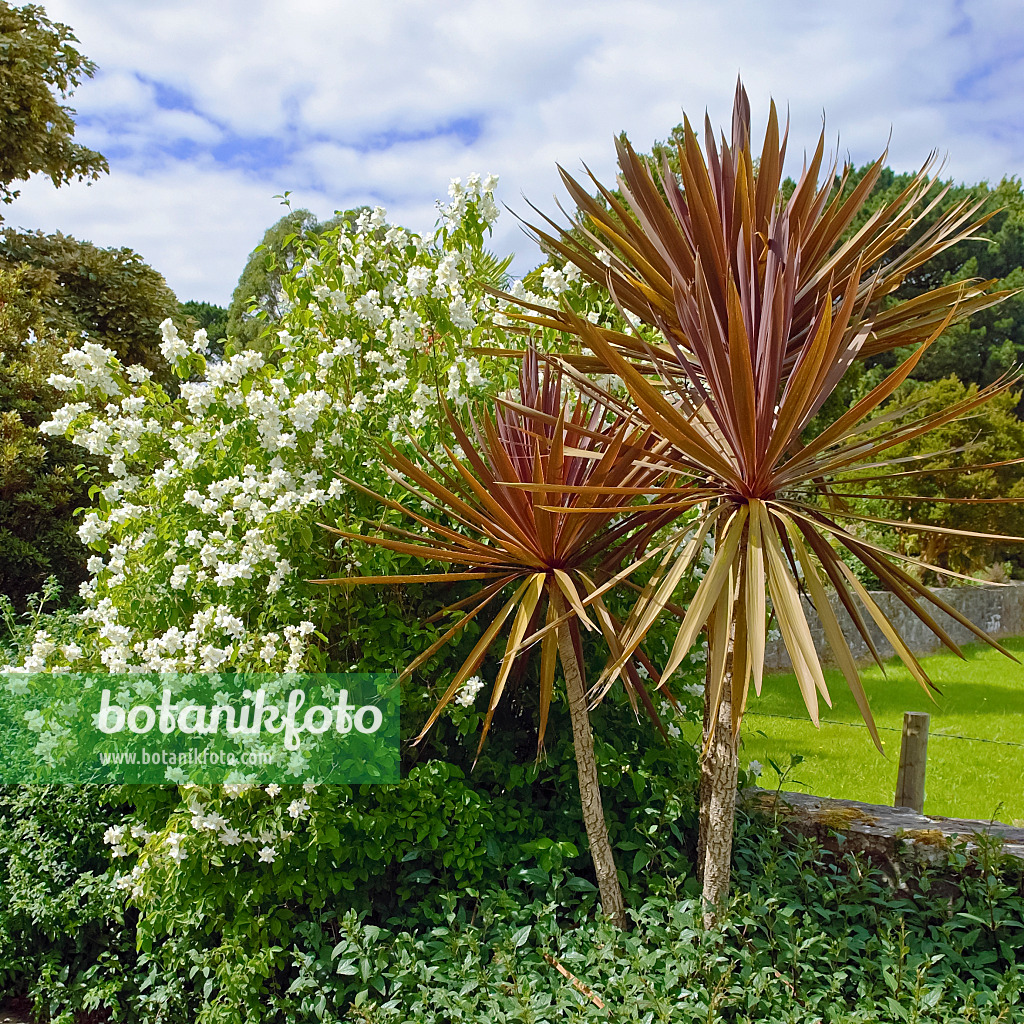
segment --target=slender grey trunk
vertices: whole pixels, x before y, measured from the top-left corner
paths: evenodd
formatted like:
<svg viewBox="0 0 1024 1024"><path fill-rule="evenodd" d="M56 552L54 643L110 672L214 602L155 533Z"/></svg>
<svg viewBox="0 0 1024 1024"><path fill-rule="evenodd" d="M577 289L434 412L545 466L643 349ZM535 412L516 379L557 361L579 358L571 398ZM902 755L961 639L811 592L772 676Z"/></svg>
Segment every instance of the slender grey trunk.
<svg viewBox="0 0 1024 1024"><path fill-rule="evenodd" d="M733 736L731 699L732 671L732 648L734 637L729 636L722 698L718 708L713 737L708 745L708 737L711 732L710 679L705 686L703 741L706 751L702 759L699 798L698 870L702 885L702 898L705 926L710 927L714 924L717 910L728 897L738 778L738 754L739 738ZM712 653L709 640L708 672L712 671Z"/></svg>
<svg viewBox="0 0 1024 1024"><path fill-rule="evenodd" d="M581 671L569 627L567 623L558 628L558 648L566 684L577 766L582 814L588 838L599 890L603 911L618 928L626 928L628 923L604 813L594 752L593 738L586 702Z"/></svg>

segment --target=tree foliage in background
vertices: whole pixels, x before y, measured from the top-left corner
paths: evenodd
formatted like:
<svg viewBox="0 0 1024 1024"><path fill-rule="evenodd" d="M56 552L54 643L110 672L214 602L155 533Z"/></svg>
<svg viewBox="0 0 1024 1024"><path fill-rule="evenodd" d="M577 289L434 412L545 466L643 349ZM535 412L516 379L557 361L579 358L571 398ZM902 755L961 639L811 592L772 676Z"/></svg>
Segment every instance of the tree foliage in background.
<svg viewBox="0 0 1024 1024"><path fill-rule="evenodd" d="M0 263L0 592L9 596L20 609L29 595L40 590L46 577L55 576L65 594L72 596L85 576L86 551L78 537L74 510L89 504L88 481L75 470L78 465L95 465L90 457L63 438L46 438L37 428L61 402L60 396L45 382L49 375L64 369L59 359L70 343L67 338L45 330L39 298L24 286L24 270L9 270Z"/></svg>
<svg viewBox="0 0 1024 1024"><path fill-rule="evenodd" d="M262 241L251 253L238 281L228 308L227 334L245 347L254 347L265 327L280 320L287 309L287 298L281 279L292 271L301 253L304 241L314 241L327 232L346 224L351 227L359 211L341 214L322 222L310 211L303 209L290 210L265 232Z"/></svg>
<svg viewBox="0 0 1024 1024"><path fill-rule="evenodd" d="M7 229L0 233L0 500L0 589L20 604L51 575L57 576L66 599L72 598L84 576L88 552L78 539L74 511L91 504L89 488L101 470L96 460L61 437L46 437L37 429L62 403L62 395L47 382L50 376L68 371L62 356L82 340L99 344L118 354L128 364L142 365L168 381L171 377L159 355L160 323L170 317L185 322L177 300L161 275L129 248L107 249L61 234L26 233Z"/></svg>
<svg viewBox="0 0 1024 1024"><path fill-rule="evenodd" d="M980 211L991 218L970 239L951 246L908 274L893 296L907 301L941 285L971 279L992 280L998 290L1019 290L1024 284L1024 192L1019 177L1006 177L993 187L983 182L970 186L936 178L928 195L937 204L906 239L894 246L893 255L897 258L920 233L928 230L956 204L973 197L981 203ZM977 311L949 328L924 356L913 374L916 381L934 381L954 374L966 385L986 386L1024 360L1024 295L1017 292L998 305ZM886 166L879 175L862 210L849 229L850 234L860 229L867 219L908 185L912 175L896 173ZM869 359L867 364L893 368L901 353L891 353ZM868 165L852 173L844 186L847 193L870 171Z"/></svg>
<svg viewBox="0 0 1024 1024"><path fill-rule="evenodd" d="M62 103L84 78L92 76L96 66L73 46L77 40L68 26L48 20L42 7L35 5L17 7L0 0L0 200L10 204L20 193L12 185L40 172L47 175L55 186L82 179L95 179L110 169L104 156L75 142L74 110Z"/></svg>
<svg viewBox="0 0 1024 1024"><path fill-rule="evenodd" d="M169 317L183 327L185 320L175 295L162 276L129 247L106 248L59 233L24 232L7 229L0 233L0 263L25 270L21 285L38 298L42 330L56 334L78 335L109 348L127 363L136 363L158 372L166 372L159 356L160 324Z"/></svg>
<svg viewBox="0 0 1024 1024"><path fill-rule="evenodd" d="M1015 413L1021 393L1003 391L970 414L892 447L890 457L905 461L902 474L879 477L876 472L849 476L835 494L857 513L876 516L907 526L866 527L870 536L903 553L921 558L927 564L966 574L978 573L1006 560L1020 562L1020 547L967 534L1024 535L1024 482L1020 460L1024 452L1024 425ZM895 393L885 412L892 419L876 433L901 428L924 416L935 416L978 395L978 384L966 386L953 376L935 381L910 381ZM911 522L965 531L960 534L914 532ZM920 567L914 571L920 577L940 585L953 579Z"/></svg>
<svg viewBox="0 0 1024 1024"><path fill-rule="evenodd" d="M180 304L180 311L187 328L193 332L198 329L206 330L211 352L222 355L228 331L228 310L218 305L203 301L191 300Z"/></svg>

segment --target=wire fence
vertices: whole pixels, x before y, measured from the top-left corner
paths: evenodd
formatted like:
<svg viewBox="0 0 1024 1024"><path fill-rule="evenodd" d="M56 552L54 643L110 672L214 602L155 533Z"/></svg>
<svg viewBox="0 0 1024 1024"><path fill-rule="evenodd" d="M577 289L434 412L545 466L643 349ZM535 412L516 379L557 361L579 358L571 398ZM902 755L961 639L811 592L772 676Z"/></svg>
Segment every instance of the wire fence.
<svg viewBox="0 0 1024 1024"><path fill-rule="evenodd" d="M947 738L973 742L978 742L1009 746L1024 749L1024 743L961 735L935 730L929 730L929 741L934 738ZM762 717L804 722L810 721L806 717L775 714L749 711L744 714L744 718ZM866 725L862 723L834 720L822 718L818 720L823 724L837 725L854 728L867 729ZM890 727L878 725L877 730L902 733L902 727Z"/></svg>

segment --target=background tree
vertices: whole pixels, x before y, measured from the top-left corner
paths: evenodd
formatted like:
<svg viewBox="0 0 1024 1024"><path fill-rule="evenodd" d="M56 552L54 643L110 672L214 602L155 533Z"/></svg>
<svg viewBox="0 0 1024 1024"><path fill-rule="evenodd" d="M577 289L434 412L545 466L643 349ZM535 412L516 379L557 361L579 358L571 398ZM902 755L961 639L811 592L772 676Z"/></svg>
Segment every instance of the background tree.
<svg viewBox="0 0 1024 1024"><path fill-rule="evenodd" d="M184 325L186 319L164 278L130 248L106 249L59 233L21 232L9 228L0 232L0 280L2 284L0 326L0 435L0 587L19 607L52 574L61 583L65 601L71 599L86 574L87 551L78 538L74 512L90 504L89 487L100 480L100 464L62 438L45 436L36 430L68 397L48 383L49 375L67 371L61 356L82 337L114 351L124 362L144 365L163 381L170 377L159 352L160 322L169 317Z"/></svg>
<svg viewBox="0 0 1024 1024"><path fill-rule="evenodd" d="M251 253L241 274L228 308L227 334L246 348L255 347L265 322L276 322L284 313L285 294L281 286L282 277L290 273L301 250L298 240L318 237L339 225L353 223L358 210L338 215L322 222L310 211L304 209L290 210L266 231L260 244Z"/></svg>
<svg viewBox="0 0 1024 1024"><path fill-rule="evenodd" d="M78 538L74 510L89 504L89 479L76 469L92 461L63 437L47 438L36 429L65 398L45 383L48 376L63 369L59 359L67 347L67 339L45 330L38 297L23 287L24 272L0 267L0 593L7 594L20 609L30 594L40 591L46 577L56 576L67 599L86 576L86 550Z"/></svg>
<svg viewBox="0 0 1024 1024"><path fill-rule="evenodd" d="M927 231L956 204L972 196L980 203L980 212L991 218L970 238L948 247L908 274L893 295L900 300L911 299L941 285L971 279L991 280L999 290L1019 290L1024 283L1024 195L1019 178L1007 177L994 187L985 182L959 185L951 180L934 180L926 199L936 203L906 238L893 245L893 258L898 257L918 236ZM951 326L921 360L913 375L916 381L932 381L955 374L964 384L986 386L1024 358L1024 294L1016 293L997 306L979 310ZM883 167L863 207L846 234L850 237L871 215L905 189L913 176ZM905 353L893 352L868 359L867 366L879 365L890 370ZM850 174L843 187L847 195L871 168L867 164Z"/></svg>
<svg viewBox="0 0 1024 1024"><path fill-rule="evenodd" d="M873 529L870 522L863 523L862 532L928 564L964 574L977 573L1021 557L1019 546L968 535L978 533L991 535L1024 534L1024 469L1020 460L1024 450L1024 425L1015 413L1021 393L1006 390L970 414L891 448L890 458L905 460L903 474L880 477L874 471L848 478L839 494L859 514L880 517L900 524L913 522L965 531L961 534L930 532L923 534L899 526ZM978 384L966 386L953 376L936 381L908 382L893 397L885 410L897 430L923 416L935 415L952 406L977 398ZM941 585L950 578L923 568L918 572L925 580Z"/></svg>
<svg viewBox="0 0 1024 1024"><path fill-rule="evenodd" d="M77 40L68 26L50 21L40 5L13 6L4 0L0 0L0 200L10 204L20 193L12 185L44 172L56 187L76 179L95 179L109 170L105 157L75 142L74 110L62 103L85 77L92 77L96 66L72 45Z"/></svg>
<svg viewBox="0 0 1024 1024"><path fill-rule="evenodd" d="M211 352L222 355L227 336L228 324L228 309L206 302L191 300L180 304L180 311L190 331L206 329Z"/></svg>
<svg viewBox="0 0 1024 1024"><path fill-rule="evenodd" d="M105 248L60 233L24 232L7 229L0 233L0 264L23 269L22 286L38 298L42 328L59 335L79 334L112 350L125 363L138 363L161 373L163 364L159 357L160 322L169 317L184 329L185 320L176 297L162 276L129 247Z"/></svg>

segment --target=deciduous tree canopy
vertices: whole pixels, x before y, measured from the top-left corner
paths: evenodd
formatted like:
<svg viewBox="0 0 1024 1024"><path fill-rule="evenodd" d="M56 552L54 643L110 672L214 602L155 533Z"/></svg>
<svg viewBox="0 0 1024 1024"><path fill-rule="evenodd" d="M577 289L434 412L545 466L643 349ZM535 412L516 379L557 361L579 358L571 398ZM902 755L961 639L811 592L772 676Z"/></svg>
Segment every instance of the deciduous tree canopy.
<svg viewBox="0 0 1024 1024"><path fill-rule="evenodd" d="M76 179L95 179L110 169L103 155L75 142L74 110L62 103L85 77L91 77L96 66L72 45L77 41L68 25L51 22L40 5L15 6L0 0L0 200L10 204L20 193L12 185L40 172L47 175L56 187Z"/></svg>
<svg viewBox="0 0 1024 1024"><path fill-rule="evenodd" d="M357 211L339 215L321 223L308 209L291 210L265 232L261 243L253 250L241 274L228 310L227 334L247 347L252 347L259 337L264 320L274 321L280 318L284 311L281 305L284 295L281 280L292 269L299 247L294 243L302 236L318 236L343 223L352 223Z"/></svg>
<svg viewBox="0 0 1024 1024"><path fill-rule="evenodd" d="M114 351L123 362L144 364L152 369L163 365L155 357L160 335L160 323L169 316L183 325L185 320L176 297L161 274L148 265L139 254L129 248L105 248L60 233L22 232L8 229L0 233L0 262L11 268L24 267L22 286L38 296L43 328L60 333L80 333Z"/></svg>

